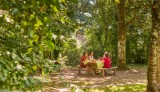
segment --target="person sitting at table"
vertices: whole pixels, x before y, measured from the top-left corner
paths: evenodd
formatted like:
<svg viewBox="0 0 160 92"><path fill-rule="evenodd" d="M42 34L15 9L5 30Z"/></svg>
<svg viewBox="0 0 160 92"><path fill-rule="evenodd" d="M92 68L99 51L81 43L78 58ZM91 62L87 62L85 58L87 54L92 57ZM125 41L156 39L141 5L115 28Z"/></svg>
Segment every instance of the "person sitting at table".
<svg viewBox="0 0 160 92"><path fill-rule="evenodd" d="M109 57L109 54L107 53L105 53L103 58L99 59L104 62L104 64L103 68L111 68L111 63L112 63Z"/></svg>
<svg viewBox="0 0 160 92"><path fill-rule="evenodd" d="M84 65L84 62L87 58L88 60L88 53L86 52L85 51L81 57L80 64L81 69L82 68L86 68L86 65Z"/></svg>
<svg viewBox="0 0 160 92"><path fill-rule="evenodd" d="M109 58L110 56L108 52L104 52L103 57L99 58L99 60L103 60L103 58L105 57L105 53L106 55L107 53Z"/></svg>
<svg viewBox="0 0 160 92"><path fill-rule="evenodd" d="M92 60L90 61L94 60L94 56L93 58L94 52L90 52L89 59L90 60Z"/></svg>
<svg viewBox="0 0 160 92"><path fill-rule="evenodd" d="M87 58L88 60L88 54L89 53L85 52L84 53L81 57L80 66L78 70L78 74L81 74L81 69L83 68L87 68L87 72L89 73L93 73L91 74L95 75L93 71L93 70L90 65L86 64L86 66L84 63Z"/></svg>
<svg viewBox="0 0 160 92"><path fill-rule="evenodd" d="M82 68L86 68L86 65L84 65L84 61L88 58L88 53L86 52L84 52L80 59L80 66L78 70L78 74L81 74L81 70Z"/></svg>
<svg viewBox="0 0 160 92"><path fill-rule="evenodd" d="M105 53L106 54L110 55L109 54L108 52L104 52L103 57L105 57Z"/></svg>

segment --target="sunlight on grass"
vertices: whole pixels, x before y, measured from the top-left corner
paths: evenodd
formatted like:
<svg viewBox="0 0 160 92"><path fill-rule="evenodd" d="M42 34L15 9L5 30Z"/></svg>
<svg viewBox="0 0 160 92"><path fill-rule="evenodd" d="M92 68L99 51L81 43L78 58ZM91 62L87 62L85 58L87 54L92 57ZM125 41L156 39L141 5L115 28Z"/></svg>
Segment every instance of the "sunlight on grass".
<svg viewBox="0 0 160 92"><path fill-rule="evenodd" d="M95 84L95 82L93 81L87 82L89 81L85 81L84 84L84 85Z"/></svg>
<svg viewBox="0 0 160 92"><path fill-rule="evenodd" d="M128 84L130 85L118 86L111 86L113 87L109 86L111 87L107 87L93 88L87 89L87 88L82 90L85 92L142 92L146 90L146 84Z"/></svg>
<svg viewBox="0 0 160 92"><path fill-rule="evenodd" d="M145 64L129 64L128 66L131 68L147 68L147 65Z"/></svg>

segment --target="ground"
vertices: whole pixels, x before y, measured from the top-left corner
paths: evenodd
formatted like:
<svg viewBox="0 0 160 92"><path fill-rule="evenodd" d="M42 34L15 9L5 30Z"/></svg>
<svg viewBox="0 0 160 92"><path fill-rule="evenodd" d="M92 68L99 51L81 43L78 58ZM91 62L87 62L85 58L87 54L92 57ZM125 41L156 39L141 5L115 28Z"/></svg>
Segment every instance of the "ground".
<svg viewBox="0 0 160 92"><path fill-rule="evenodd" d="M49 78L50 78L50 81L46 82L43 87L43 91L45 92L81 92L77 90L82 90L85 92L144 92L144 91L146 88L147 76L147 72L146 74L147 68L145 67L131 67L131 70L123 71L117 71L115 75L108 74L103 77L99 75L95 76L90 75L86 74L86 71L82 70L82 75L78 75L77 72L77 68L64 68L59 71L61 72L56 73L52 73ZM110 71L109 73L111 73ZM72 91L71 90L72 87ZM76 90L78 91L75 91Z"/></svg>

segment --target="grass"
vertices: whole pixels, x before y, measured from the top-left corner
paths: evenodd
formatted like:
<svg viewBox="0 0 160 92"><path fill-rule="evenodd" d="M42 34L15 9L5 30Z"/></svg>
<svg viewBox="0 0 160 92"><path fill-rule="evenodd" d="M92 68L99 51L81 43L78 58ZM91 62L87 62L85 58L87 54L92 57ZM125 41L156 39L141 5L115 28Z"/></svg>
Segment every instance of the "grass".
<svg viewBox="0 0 160 92"><path fill-rule="evenodd" d="M131 69L134 68L143 68L147 69L147 65L145 64L130 64L128 65Z"/></svg>
<svg viewBox="0 0 160 92"><path fill-rule="evenodd" d="M82 90L85 92L144 92L146 89L146 84L129 84L131 85L127 85L115 86L111 86L96 88L86 88Z"/></svg>

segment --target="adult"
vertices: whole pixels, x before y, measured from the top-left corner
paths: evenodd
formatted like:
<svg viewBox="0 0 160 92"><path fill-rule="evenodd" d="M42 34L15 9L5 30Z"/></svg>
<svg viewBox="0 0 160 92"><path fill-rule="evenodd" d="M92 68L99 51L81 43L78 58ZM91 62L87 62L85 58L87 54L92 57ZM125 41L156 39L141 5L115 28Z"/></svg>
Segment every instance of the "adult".
<svg viewBox="0 0 160 92"><path fill-rule="evenodd" d="M81 70L82 68L86 68L86 64L85 66L84 62L87 58L88 60L88 53L86 52L84 52L80 59L80 66L78 70L78 74L80 75L81 74Z"/></svg>
<svg viewBox="0 0 160 92"><path fill-rule="evenodd" d="M90 52L89 59L90 60L92 60L90 61L94 60L94 56L93 58L94 52Z"/></svg>
<svg viewBox="0 0 160 92"><path fill-rule="evenodd" d="M104 64L103 68L111 68L111 65L112 61L111 61L108 53L105 53L103 58L100 60L103 60Z"/></svg>
<svg viewBox="0 0 160 92"><path fill-rule="evenodd" d="M87 72L92 74L95 75L95 74L92 68L87 64L85 65L84 63L87 58L88 60L88 54L89 53L85 52L84 53L81 57L80 66L78 70L78 74L81 74L81 69L83 68L87 68Z"/></svg>
<svg viewBox="0 0 160 92"><path fill-rule="evenodd" d="M87 58L88 60L88 53L86 52L85 51L81 57L80 66L82 68L86 68L86 65L84 65L84 62Z"/></svg>

